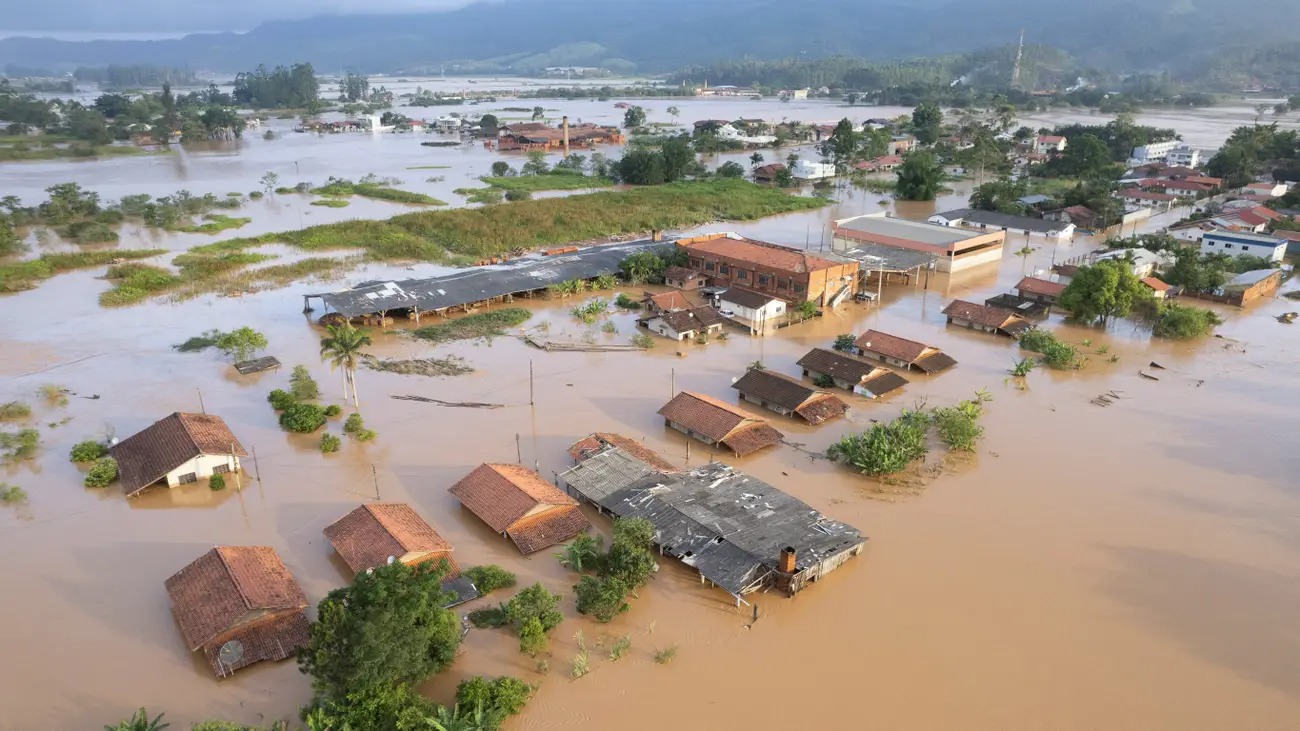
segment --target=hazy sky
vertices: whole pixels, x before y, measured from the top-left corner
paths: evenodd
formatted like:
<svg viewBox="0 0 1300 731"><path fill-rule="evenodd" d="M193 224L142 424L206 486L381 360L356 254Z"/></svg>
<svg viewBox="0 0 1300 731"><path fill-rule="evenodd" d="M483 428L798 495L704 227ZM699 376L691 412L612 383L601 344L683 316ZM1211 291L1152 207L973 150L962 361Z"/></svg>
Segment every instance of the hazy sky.
<svg viewBox="0 0 1300 731"><path fill-rule="evenodd" d="M446 9L470 4L476 0L222 0L174 0L168 4L153 0L8 0L0 25L0 35L23 35L38 31L117 34L172 33L206 30L246 30L268 20L298 18L324 14L397 12Z"/></svg>

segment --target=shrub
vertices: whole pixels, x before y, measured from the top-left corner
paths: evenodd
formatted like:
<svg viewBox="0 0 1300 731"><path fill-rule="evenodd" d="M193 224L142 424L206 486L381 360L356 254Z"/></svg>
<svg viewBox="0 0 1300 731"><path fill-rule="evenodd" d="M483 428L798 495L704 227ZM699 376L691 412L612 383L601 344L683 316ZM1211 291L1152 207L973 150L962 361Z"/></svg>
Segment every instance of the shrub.
<svg viewBox="0 0 1300 731"><path fill-rule="evenodd" d="M557 609L560 596L549 592L540 582L522 590L503 607L510 624L517 632L532 619L537 619L546 633L562 622L563 616Z"/></svg>
<svg viewBox="0 0 1300 731"><path fill-rule="evenodd" d="M39 431L33 428L25 428L15 432L6 432L0 433L0 450L4 462L9 463L27 460L34 457L40 442L40 436Z"/></svg>
<svg viewBox="0 0 1300 731"><path fill-rule="evenodd" d="M118 467L115 459L111 457L104 457L95 461L85 475L84 482L85 487L97 488L106 487L118 479Z"/></svg>
<svg viewBox="0 0 1300 731"><path fill-rule="evenodd" d="M345 421L343 428L343 432L347 434L354 434L364 428L363 417L358 413L354 413L349 415Z"/></svg>
<svg viewBox="0 0 1300 731"><path fill-rule="evenodd" d="M355 440L361 442L366 442L374 440L377 436L377 432L367 428L362 428L354 433L352 435Z"/></svg>
<svg viewBox="0 0 1300 731"><path fill-rule="evenodd" d="M1016 361L1011 371L1012 375L1019 377L1027 376L1037 365L1037 362L1031 358L1024 358Z"/></svg>
<svg viewBox="0 0 1300 731"><path fill-rule="evenodd" d="M331 453L336 452L340 449L341 443L340 438L327 432L323 434L320 443L320 451L323 453Z"/></svg>
<svg viewBox="0 0 1300 731"><path fill-rule="evenodd" d="M513 202L518 201L526 201L531 199L532 195L531 191L523 189L510 189L505 192L505 200Z"/></svg>
<svg viewBox="0 0 1300 731"><path fill-rule="evenodd" d="M268 394L268 401L276 411L284 411L296 403L296 399L288 392L281 389L275 389Z"/></svg>
<svg viewBox="0 0 1300 731"><path fill-rule="evenodd" d="M103 443L92 440L88 440L75 444L71 451L71 462L78 463L92 462L108 454L108 449Z"/></svg>
<svg viewBox="0 0 1300 731"><path fill-rule="evenodd" d="M832 376L825 374L821 374L813 379L813 383L820 388L832 388L836 386L835 380Z"/></svg>
<svg viewBox="0 0 1300 731"><path fill-rule="evenodd" d="M675 659L677 652L677 648L675 645L655 651L655 661L659 664L667 664L671 662Z"/></svg>
<svg viewBox="0 0 1300 731"><path fill-rule="evenodd" d="M490 681L485 678L477 676L461 682L457 688L456 703L461 709L472 709L481 708L488 717L498 722L503 718L517 714L525 707L534 690L530 685L512 677L501 677Z"/></svg>
<svg viewBox="0 0 1300 731"><path fill-rule="evenodd" d="M609 651L609 659L612 661L618 661L631 647L632 643L629 635L625 635L617 639Z"/></svg>
<svg viewBox="0 0 1300 731"><path fill-rule="evenodd" d="M1043 362L1050 367L1060 369L1080 368L1082 364L1076 347L1058 340L1052 332L1044 330L1035 329L1025 332L1019 339L1020 348L1043 354Z"/></svg>
<svg viewBox="0 0 1300 731"><path fill-rule="evenodd" d="M905 411L901 416L889 422L876 423L865 433L847 435L827 449L832 460L841 461L866 474L875 476L900 472L915 460L924 456L927 450L926 439L929 426L929 417L921 411Z"/></svg>
<svg viewBox="0 0 1300 731"><path fill-rule="evenodd" d="M0 405L0 420L20 419L30 416L31 412L30 406L24 402L16 401L12 401Z"/></svg>
<svg viewBox="0 0 1300 731"><path fill-rule="evenodd" d="M836 337L833 346L834 350L847 352L852 350L855 345L855 337L851 334L841 334Z"/></svg>
<svg viewBox="0 0 1300 731"><path fill-rule="evenodd" d="M279 420L280 426L285 430L298 433L312 433L325 425L326 421L325 409L315 404L293 403L285 408L280 415Z"/></svg>
<svg viewBox="0 0 1300 731"><path fill-rule="evenodd" d="M519 644L520 652L531 656L535 656L546 651L548 644L548 638L539 619L535 617L528 620L519 630Z"/></svg>
<svg viewBox="0 0 1300 731"><path fill-rule="evenodd" d="M66 406L68 402L67 396L68 390L64 387L57 384L48 383L42 385L38 390L38 394L42 396L51 406Z"/></svg>
<svg viewBox="0 0 1300 731"><path fill-rule="evenodd" d="M248 327L242 327L228 333L222 333L215 343L216 347L236 362L247 361L254 357L257 352L267 347L268 341L263 334Z"/></svg>
<svg viewBox="0 0 1300 731"><path fill-rule="evenodd" d="M1217 314L1207 309L1180 305L1173 303L1160 306L1153 327L1153 335L1164 338L1177 339L1190 339L1203 336L1223 321Z"/></svg>
<svg viewBox="0 0 1300 731"><path fill-rule="evenodd" d="M225 479L222 474L213 474L209 479L209 488L213 491L220 491L225 489L226 485Z"/></svg>
<svg viewBox="0 0 1300 731"><path fill-rule="evenodd" d="M516 583L516 578L514 574L496 565L485 565L471 568L463 572L465 576L471 580L481 593L485 595L498 589L513 587Z"/></svg>
<svg viewBox="0 0 1300 731"><path fill-rule="evenodd" d="M627 295L626 293L620 292L615 300L614 304L619 308L631 310L637 310L641 309L641 303Z"/></svg>
<svg viewBox="0 0 1300 731"><path fill-rule="evenodd" d="M290 392L295 400L302 401L308 401L318 399L320 395L319 385L304 365L294 366L290 380Z"/></svg>
<svg viewBox="0 0 1300 731"><path fill-rule="evenodd" d="M7 504L13 504L25 502L27 498L27 494L22 488L4 483L0 483L0 503Z"/></svg>
<svg viewBox="0 0 1300 731"><path fill-rule="evenodd" d="M490 607L472 611L468 614L468 618L473 626L480 629L497 628L505 626L509 621L503 606Z"/></svg>
<svg viewBox="0 0 1300 731"><path fill-rule="evenodd" d="M606 623L612 620L619 614L630 609L625 599L630 589L622 579L615 577L601 577L583 576L579 584L573 587L577 598L577 608L580 613L591 616L599 622Z"/></svg>
<svg viewBox="0 0 1300 731"><path fill-rule="evenodd" d="M654 339L651 335L644 333L640 333L630 337L630 343L636 347L645 350L652 349L655 345Z"/></svg>
<svg viewBox="0 0 1300 731"><path fill-rule="evenodd" d="M325 416L330 418L338 416L342 413L342 407L337 404L331 404L323 407L323 413Z"/></svg>

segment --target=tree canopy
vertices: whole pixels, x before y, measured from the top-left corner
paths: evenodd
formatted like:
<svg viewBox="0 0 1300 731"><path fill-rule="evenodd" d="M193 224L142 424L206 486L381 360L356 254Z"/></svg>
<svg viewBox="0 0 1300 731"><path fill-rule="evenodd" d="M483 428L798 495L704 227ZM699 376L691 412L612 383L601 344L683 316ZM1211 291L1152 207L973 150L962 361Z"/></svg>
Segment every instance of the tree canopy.
<svg viewBox="0 0 1300 731"><path fill-rule="evenodd" d="M1079 269L1059 298L1059 305L1077 321L1087 324L1098 323L1104 327L1112 318L1126 316L1132 312L1134 306L1152 298L1151 293L1135 275L1129 263L1125 261L1105 260Z"/></svg>
<svg viewBox="0 0 1300 731"><path fill-rule="evenodd" d="M943 177L943 169L937 157L929 151L913 151L906 156L903 163L897 170L896 195L903 200L927 201L936 199L940 190Z"/></svg>
<svg viewBox="0 0 1300 731"><path fill-rule="evenodd" d="M299 63L289 67L279 66L270 71L263 65L259 65L253 72L243 72L237 75L234 84L233 95L235 102L254 108L299 108L314 109L319 106L319 84L311 63Z"/></svg>

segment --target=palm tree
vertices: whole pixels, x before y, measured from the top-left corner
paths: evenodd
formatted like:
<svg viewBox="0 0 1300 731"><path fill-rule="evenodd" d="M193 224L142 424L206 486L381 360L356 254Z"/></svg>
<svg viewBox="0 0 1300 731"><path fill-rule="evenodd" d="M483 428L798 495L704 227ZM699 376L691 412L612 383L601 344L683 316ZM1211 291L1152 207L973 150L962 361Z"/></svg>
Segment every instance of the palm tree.
<svg viewBox="0 0 1300 731"><path fill-rule="evenodd" d="M603 537L586 535L579 535L573 542L566 545L564 551L554 554L563 566L579 573L586 569L592 568L600 557L601 550L603 546Z"/></svg>
<svg viewBox="0 0 1300 731"><path fill-rule="evenodd" d="M171 725L161 721L164 714L160 713L156 718L150 719L145 708L140 708L132 717L113 726L105 726L105 731L163 731Z"/></svg>
<svg viewBox="0 0 1300 731"><path fill-rule="evenodd" d="M481 703L475 705L474 711L462 710L458 704L452 707L440 706L436 711L435 715L426 719L432 731L490 731L499 727L501 718L494 718L494 714L485 712Z"/></svg>
<svg viewBox="0 0 1300 731"><path fill-rule="evenodd" d="M368 356L361 349L372 344L371 338L363 332L354 327L349 322L339 325L327 326L328 336L322 338L320 352L322 359L330 363L332 369L339 366L343 371L344 379L344 401L346 404L349 384L352 389L353 402L359 409L359 400L355 383L356 362Z"/></svg>

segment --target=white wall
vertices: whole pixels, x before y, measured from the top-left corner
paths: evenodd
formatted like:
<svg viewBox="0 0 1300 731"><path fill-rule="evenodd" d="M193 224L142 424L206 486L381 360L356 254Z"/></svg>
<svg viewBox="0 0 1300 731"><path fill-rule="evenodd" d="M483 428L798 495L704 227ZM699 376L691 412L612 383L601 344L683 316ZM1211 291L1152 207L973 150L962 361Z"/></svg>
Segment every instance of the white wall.
<svg viewBox="0 0 1300 731"><path fill-rule="evenodd" d="M239 457L233 458L229 455L201 455L192 459L181 466L173 470L166 475L166 481L169 487L178 485L180 476L190 473L195 473L199 479L210 477L216 467L224 465L232 465L231 471L239 470Z"/></svg>

